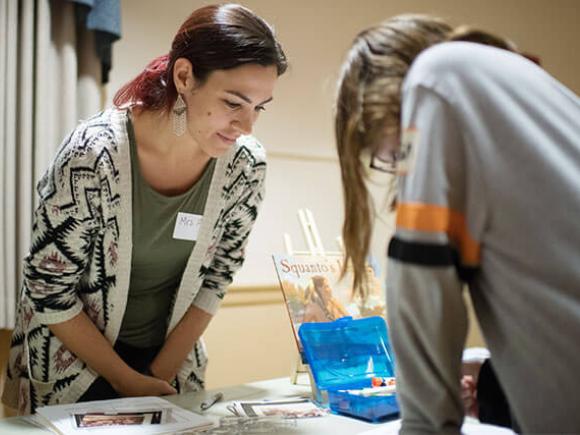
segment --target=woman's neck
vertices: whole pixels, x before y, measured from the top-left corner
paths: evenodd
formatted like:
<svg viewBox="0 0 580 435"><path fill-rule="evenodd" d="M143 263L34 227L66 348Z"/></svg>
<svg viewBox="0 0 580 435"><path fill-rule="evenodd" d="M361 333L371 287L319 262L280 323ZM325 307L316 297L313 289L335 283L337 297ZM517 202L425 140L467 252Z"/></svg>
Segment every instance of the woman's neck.
<svg viewBox="0 0 580 435"><path fill-rule="evenodd" d="M139 166L141 174L151 187L161 193L168 195L175 195L188 190L201 176L211 157L202 151L198 145L187 133L179 137L174 134L171 115L161 111L156 112L133 108L130 114L133 125Z"/></svg>
<svg viewBox="0 0 580 435"><path fill-rule="evenodd" d="M170 136L169 125L170 116L164 111L151 111L142 109L138 106L135 106L129 111L135 134L135 139L140 149L147 150L148 152L163 153L173 148L175 139Z"/></svg>
<svg viewBox="0 0 580 435"><path fill-rule="evenodd" d="M176 136L173 131L173 122L171 114L163 110L155 111L145 110L135 106L131 111L131 117L135 134L135 139L138 147L141 151L159 156L161 158L181 155L186 154L197 160L207 163L210 159L201 149L197 143L186 133L181 136Z"/></svg>

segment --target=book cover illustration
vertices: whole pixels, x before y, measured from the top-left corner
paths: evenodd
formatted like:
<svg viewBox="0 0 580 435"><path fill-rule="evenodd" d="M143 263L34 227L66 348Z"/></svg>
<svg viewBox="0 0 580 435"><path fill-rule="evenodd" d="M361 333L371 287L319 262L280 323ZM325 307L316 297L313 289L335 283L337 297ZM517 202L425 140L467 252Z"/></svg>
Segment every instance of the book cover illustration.
<svg viewBox="0 0 580 435"><path fill-rule="evenodd" d="M350 316L355 319L372 316L385 316L385 296L379 281L371 267L367 268L370 286L366 300L354 295L352 287L352 276L347 272L344 278L340 281L340 273L342 269L343 257L338 255L272 255L291 322L300 353L302 349L298 336L298 329L302 323L332 321L345 316Z"/></svg>

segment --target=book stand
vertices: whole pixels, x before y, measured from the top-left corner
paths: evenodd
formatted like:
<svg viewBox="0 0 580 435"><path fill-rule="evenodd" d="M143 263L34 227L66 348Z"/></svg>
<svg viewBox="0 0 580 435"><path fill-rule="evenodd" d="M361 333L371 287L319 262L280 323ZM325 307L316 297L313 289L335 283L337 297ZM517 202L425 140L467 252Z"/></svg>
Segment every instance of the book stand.
<svg viewBox="0 0 580 435"><path fill-rule="evenodd" d="M337 255L342 255L343 251L329 251L325 250L321 240L317 225L312 212L308 209L298 209L298 217L303 234L307 246L307 250L300 251L294 250L291 238L288 233L284 233L284 243L287 255L313 255L311 256L332 254ZM291 369L290 379L292 384L297 384L297 378L299 373L308 373L310 378L313 394L315 393L316 387L312 374L307 364L305 364L303 357L298 351ZM336 239L340 249L342 249L342 242L340 237Z"/></svg>

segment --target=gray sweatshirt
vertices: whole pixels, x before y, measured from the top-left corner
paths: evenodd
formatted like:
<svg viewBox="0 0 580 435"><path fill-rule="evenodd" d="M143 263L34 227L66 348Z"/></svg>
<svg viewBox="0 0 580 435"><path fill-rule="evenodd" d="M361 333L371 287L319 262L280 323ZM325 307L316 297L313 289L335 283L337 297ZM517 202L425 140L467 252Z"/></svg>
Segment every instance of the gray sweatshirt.
<svg viewBox="0 0 580 435"><path fill-rule="evenodd" d="M423 52L413 64L403 84L402 115L404 163L410 168L400 177L396 233L389 245L388 300L390 331L395 352L404 433L458 433L464 415L459 384L462 352L468 325L461 289L467 284L500 381L524 433L580 433L580 347L580 255L580 98L534 64L517 54L471 43L456 42L437 45Z"/></svg>

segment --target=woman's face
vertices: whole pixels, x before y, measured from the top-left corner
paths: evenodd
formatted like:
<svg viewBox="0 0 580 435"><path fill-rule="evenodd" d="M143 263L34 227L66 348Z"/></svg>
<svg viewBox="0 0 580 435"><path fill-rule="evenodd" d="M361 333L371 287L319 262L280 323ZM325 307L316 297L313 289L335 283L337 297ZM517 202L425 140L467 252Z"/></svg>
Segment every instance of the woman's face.
<svg viewBox="0 0 580 435"><path fill-rule="evenodd" d="M186 102L188 123L187 127L188 133L199 146L203 152L212 157L218 157L227 152L233 145L239 136L250 134L255 123L261 111L265 110L265 105L272 100L273 89L278 77L276 66L263 66L256 64L246 64L232 69L213 71L202 85L194 86L192 90L183 94Z"/></svg>

